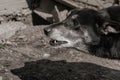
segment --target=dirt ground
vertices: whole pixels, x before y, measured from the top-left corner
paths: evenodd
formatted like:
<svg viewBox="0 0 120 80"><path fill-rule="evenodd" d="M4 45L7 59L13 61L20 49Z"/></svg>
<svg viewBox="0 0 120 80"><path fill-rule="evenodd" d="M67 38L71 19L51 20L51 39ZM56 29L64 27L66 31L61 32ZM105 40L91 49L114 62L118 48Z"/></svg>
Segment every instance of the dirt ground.
<svg viewBox="0 0 120 80"><path fill-rule="evenodd" d="M120 80L120 61L118 60L107 59L94 56L94 55L87 54L76 50L71 48L66 48L56 49L51 47L48 42L50 40L44 35L43 30L43 28L47 27L49 25L32 26L31 23L31 19L28 17L27 16L24 22L22 18L22 22L27 26L26 29L17 31L12 37L7 40L2 44L0 42L0 80ZM9 24L8 22L4 22L4 23Z"/></svg>
<svg viewBox="0 0 120 80"><path fill-rule="evenodd" d="M0 78L1 76L3 80L119 80L120 78L120 64L119 60L115 60L105 59L88 54L72 49L65 49L67 48L61 49L55 49L48 45L48 39L43 33L43 28L47 27L43 25L44 26L29 26L25 29L20 31L17 31L15 35L10 38L4 45L1 45L0 54Z"/></svg>

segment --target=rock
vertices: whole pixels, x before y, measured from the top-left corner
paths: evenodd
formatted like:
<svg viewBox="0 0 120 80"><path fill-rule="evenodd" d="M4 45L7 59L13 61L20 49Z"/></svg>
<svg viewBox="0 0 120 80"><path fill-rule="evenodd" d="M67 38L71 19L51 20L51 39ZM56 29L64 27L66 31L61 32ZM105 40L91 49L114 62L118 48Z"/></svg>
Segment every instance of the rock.
<svg viewBox="0 0 120 80"><path fill-rule="evenodd" d="M50 57L50 54L46 53L45 54L44 52L43 57L46 58Z"/></svg>
<svg viewBox="0 0 120 80"><path fill-rule="evenodd" d="M26 25L20 22L11 22L7 23L4 23L0 25L0 42L4 41L5 39L9 39L11 36L15 35L16 31L18 31L26 28Z"/></svg>

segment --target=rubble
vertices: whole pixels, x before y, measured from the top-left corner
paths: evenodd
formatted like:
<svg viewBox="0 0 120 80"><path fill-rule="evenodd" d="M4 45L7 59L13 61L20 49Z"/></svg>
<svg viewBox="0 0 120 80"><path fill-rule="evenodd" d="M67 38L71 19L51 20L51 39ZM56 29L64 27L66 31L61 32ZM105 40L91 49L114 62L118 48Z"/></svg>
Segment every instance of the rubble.
<svg viewBox="0 0 120 80"><path fill-rule="evenodd" d="M111 0L26 0L26 3L25 0L18 1L18 0L17 1L11 0L12 1L9 5L11 6L9 7L14 7L12 11L8 6L4 6L9 4L7 4L8 3L4 1L0 2L5 4L6 5L0 5L5 7L0 8L1 12L0 10L0 15L4 15L5 20L6 20L6 16L9 16L7 17L8 21L20 21L24 20L24 18L22 18L28 14L31 14L32 15L33 25L50 24L56 22L58 22L65 19L66 15L71 9L78 8L87 8L100 9L106 7L108 7L112 5L117 3L118 5L118 0L113 0L115 1ZM34 15L38 15L40 18L33 17ZM0 22L4 22L1 20L0 18ZM33 23L37 21L40 21L36 23ZM26 10L29 8L31 10ZM21 14L25 14L23 15L21 15ZM8 11L10 10L11 12ZM5 15L3 14L6 13ZM13 14L14 12L14 16ZM20 14L19 16L18 14L19 14ZM25 4L22 4L23 3ZM17 5L19 6L16 6ZM8 19L9 18L11 19ZM41 24L38 24L39 23Z"/></svg>
<svg viewBox="0 0 120 80"><path fill-rule="evenodd" d="M33 12L34 12L45 20L51 23L56 22L63 20L64 19L60 19L63 18L59 16L62 14L58 14L65 10L69 10L72 9L70 7L63 5L53 0L52 1L48 0L41 0L40 2L40 6L34 9ZM44 4L45 4L45 5L44 6ZM32 6L32 5L31 4L31 6ZM49 8L48 9L48 7L49 7ZM70 8L71 9L69 9L69 8Z"/></svg>
<svg viewBox="0 0 120 80"><path fill-rule="evenodd" d="M34 9L34 12L40 16L45 20L51 23L58 22L62 20L64 20L64 17L65 19L67 13L72 9L77 8L87 8L100 9L106 7L112 6L113 5L113 1L111 0L107 1L109 0L103 0L105 1L101 0L51 0L53 1L47 0L41 0L38 7ZM66 12L64 13L64 11L68 11ZM61 15L64 14L65 14L66 15ZM37 2L36 4L38 4ZM44 5L45 4L47 5Z"/></svg>

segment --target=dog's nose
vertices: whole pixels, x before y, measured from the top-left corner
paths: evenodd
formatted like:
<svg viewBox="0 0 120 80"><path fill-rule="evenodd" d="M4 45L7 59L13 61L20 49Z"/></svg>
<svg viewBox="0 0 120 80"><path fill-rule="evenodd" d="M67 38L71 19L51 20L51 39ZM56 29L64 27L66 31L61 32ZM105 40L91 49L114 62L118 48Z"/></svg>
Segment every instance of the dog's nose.
<svg viewBox="0 0 120 80"><path fill-rule="evenodd" d="M44 32L46 35L50 35L48 34L50 33L52 29L50 28L44 28Z"/></svg>

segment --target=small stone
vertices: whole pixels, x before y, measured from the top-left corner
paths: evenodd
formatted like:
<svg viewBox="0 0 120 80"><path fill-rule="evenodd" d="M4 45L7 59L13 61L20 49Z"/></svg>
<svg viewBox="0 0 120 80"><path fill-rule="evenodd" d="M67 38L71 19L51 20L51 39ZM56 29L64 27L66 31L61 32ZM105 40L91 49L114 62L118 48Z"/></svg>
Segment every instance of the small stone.
<svg viewBox="0 0 120 80"><path fill-rule="evenodd" d="M21 35L17 38L21 39L25 38L25 35Z"/></svg>
<svg viewBox="0 0 120 80"><path fill-rule="evenodd" d="M50 54L46 53L42 55L44 56L42 57L46 58L50 57Z"/></svg>

